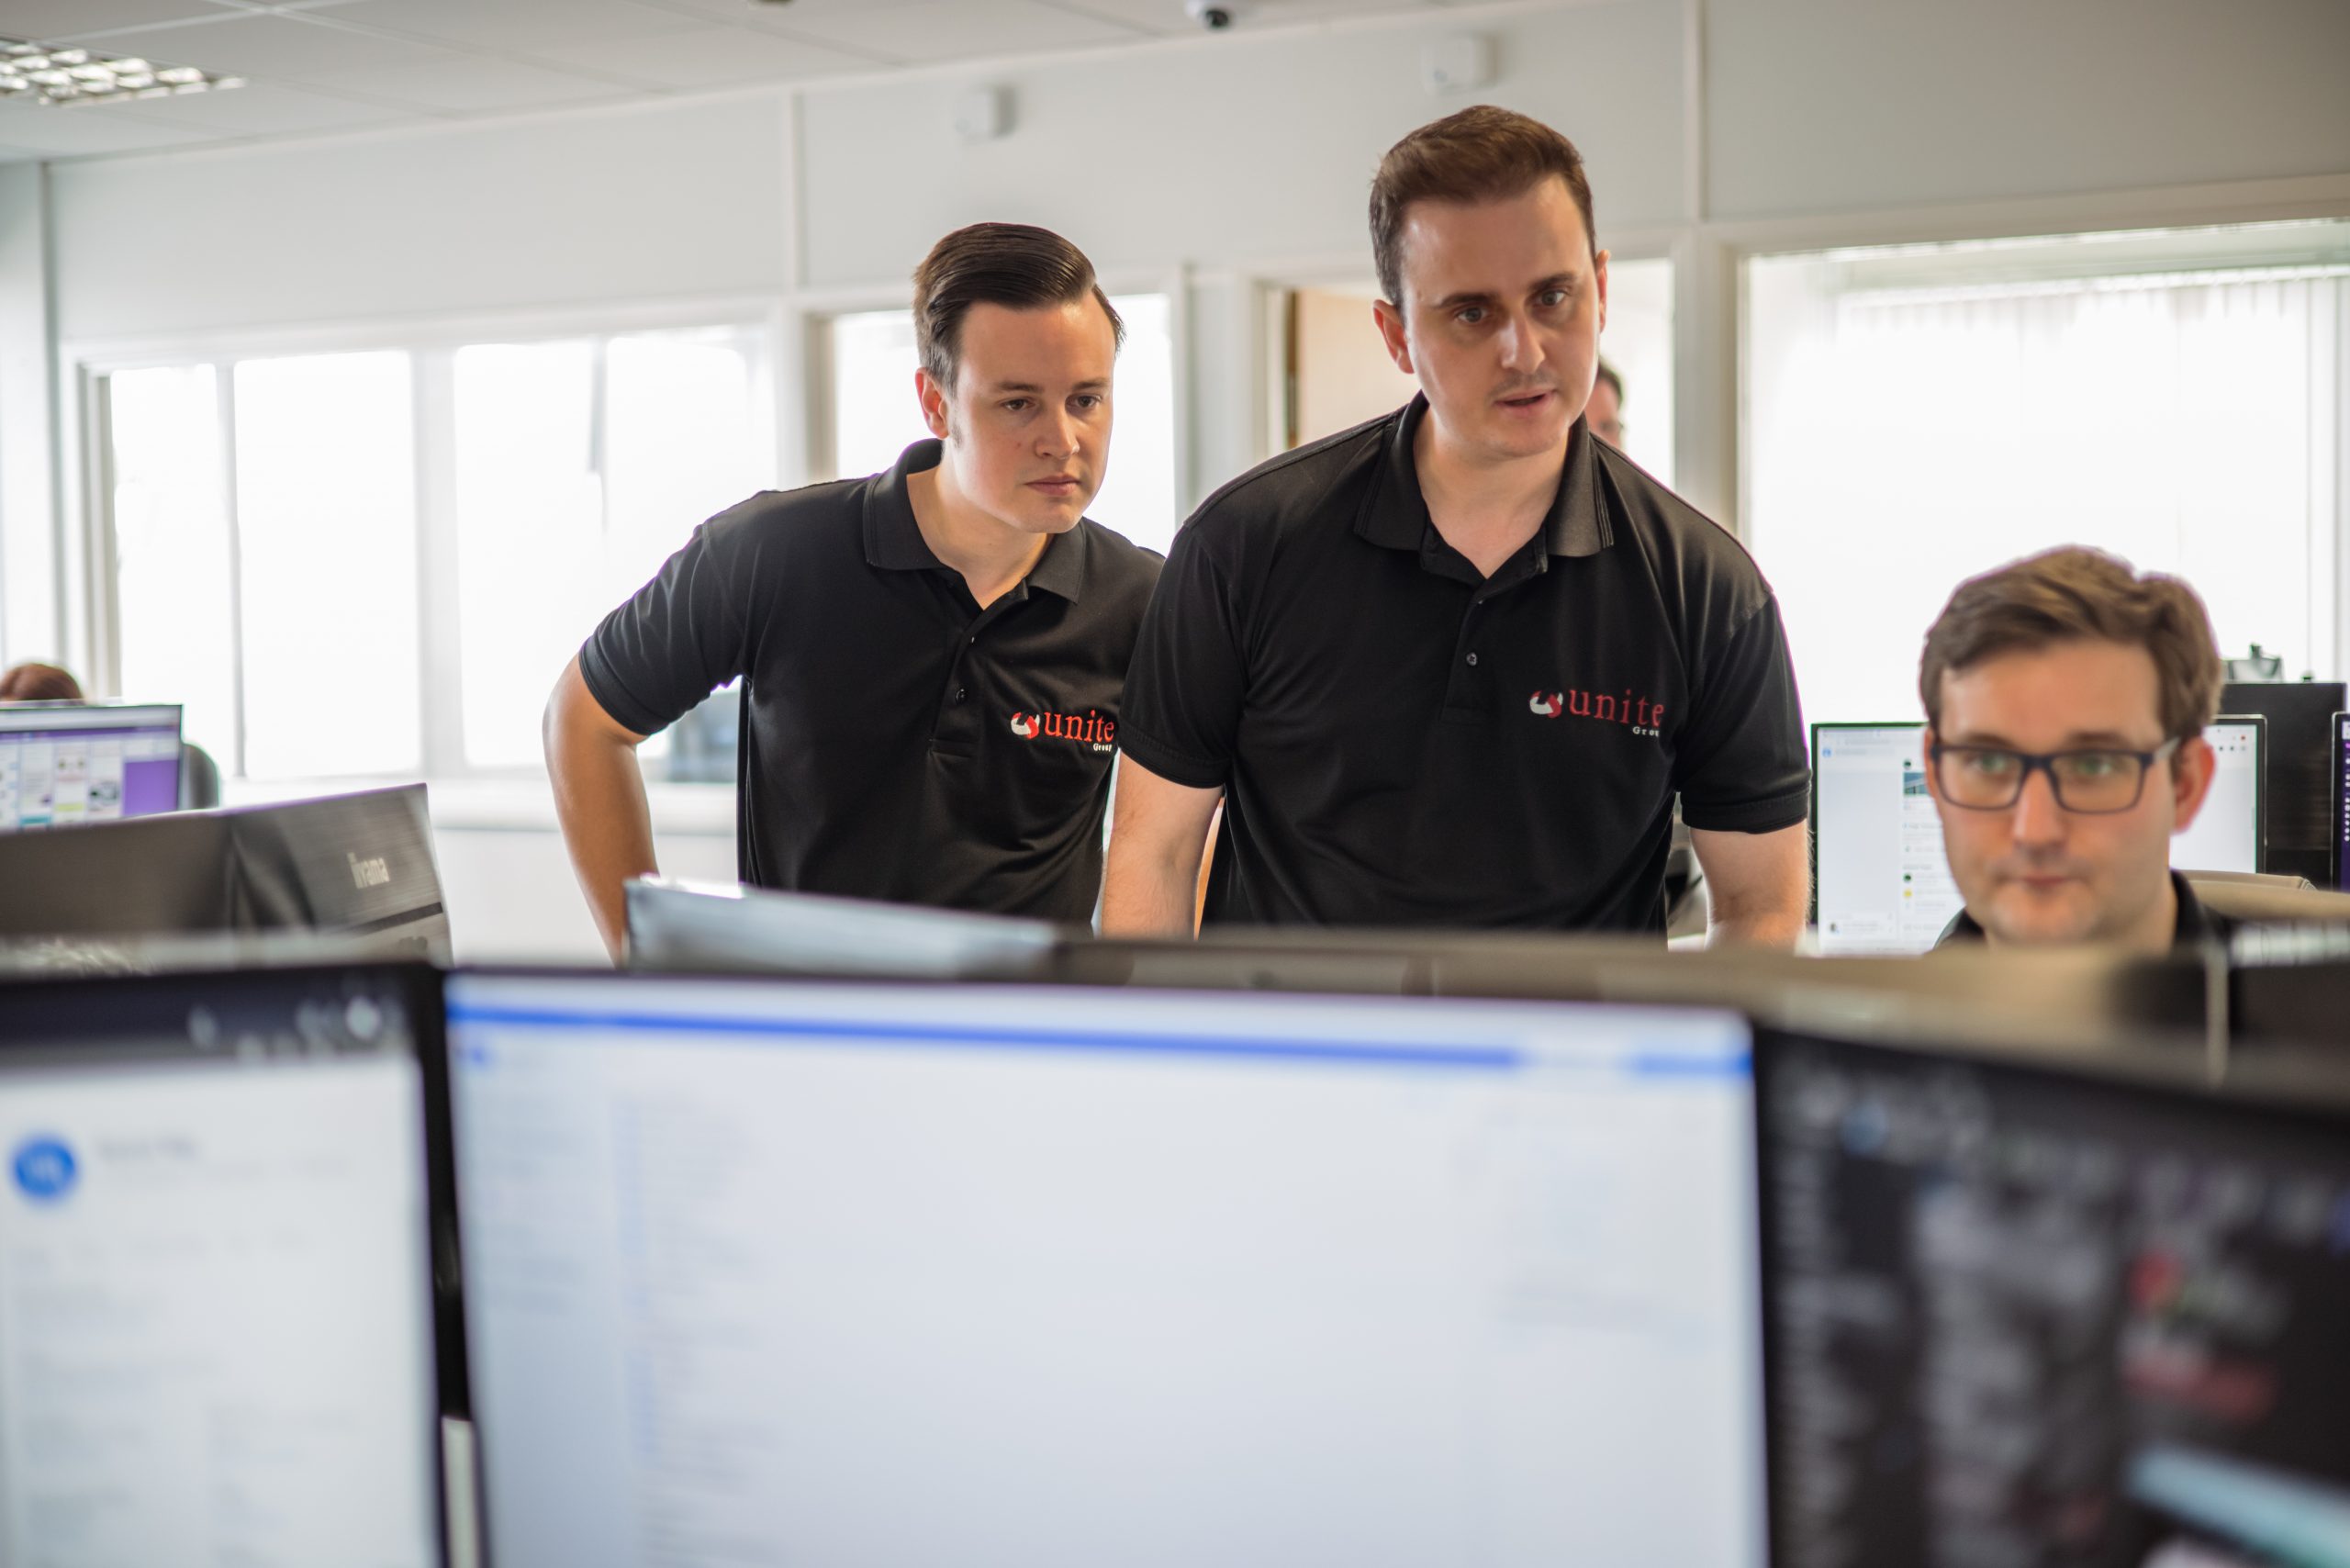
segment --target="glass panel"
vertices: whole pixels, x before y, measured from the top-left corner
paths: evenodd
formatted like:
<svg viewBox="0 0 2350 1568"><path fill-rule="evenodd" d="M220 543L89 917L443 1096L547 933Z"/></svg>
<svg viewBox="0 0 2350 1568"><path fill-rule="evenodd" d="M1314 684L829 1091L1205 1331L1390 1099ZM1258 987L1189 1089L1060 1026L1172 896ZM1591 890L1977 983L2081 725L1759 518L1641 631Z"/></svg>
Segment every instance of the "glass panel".
<svg viewBox="0 0 2350 1568"><path fill-rule="evenodd" d="M1164 552L1176 528L1174 388L1170 306L1166 295L1113 296L1113 303L1128 327L1113 392L1113 438L1107 478L1088 515L1140 544ZM835 474L855 478L892 466L907 445L926 436L914 388L916 358L911 316L904 309L843 316L833 320L833 414Z"/></svg>
<svg viewBox="0 0 2350 1568"><path fill-rule="evenodd" d="M183 737L207 751L226 773L236 767L235 698L236 671L223 430L219 419L218 370L212 365L127 371L109 377L107 386L114 489L112 500L121 695L129 700L179 702L185 707Z"/></svg>
<svg viewBox="0 0 2350 1568"><path fill-rule="evenodd" d="M602 488L594 463L594 347L582 342L465 346L454 355L455 461L464 745L468 763L482 767L528 767L541 760L540 716L560 670L609 605L603 568Z"/></svg>
<svg viewBox="0 0 2350 1568"><path fill-rule="evenodd" d="M248 775L257 778L412 773L420 764L418 554L409 365L403 353L372 353L242 362L235 367L238 508L241 537ZM509 586L518 595L532 591L522 582Z"/></svg>
<svg viewBox="0 0 2350 1568"><path fill-rule="evenodd" d="M750 354L736 334L665 333L619 337L610 343L608 376L606 599L615 604L651 577L700 521L773 483L767 442L761 429Z"/></svg>

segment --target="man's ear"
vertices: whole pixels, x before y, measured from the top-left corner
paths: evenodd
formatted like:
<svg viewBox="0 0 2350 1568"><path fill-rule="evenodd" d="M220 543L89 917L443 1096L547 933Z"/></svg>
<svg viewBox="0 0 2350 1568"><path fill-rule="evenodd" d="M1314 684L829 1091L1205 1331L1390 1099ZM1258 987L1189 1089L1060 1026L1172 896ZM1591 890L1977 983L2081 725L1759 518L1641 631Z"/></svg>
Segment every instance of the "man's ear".
<svg viewBox="0 0 2350 1568"><path fill-rule="evenodd" d="M949 402L947 390L937 383L925 369L918 368L915 373L916 391L925 425L934 436L943 441L950 439L947 413Z"/></svg>
<svg viewBox="0 0 2350 1568"><path fill-rule="evenodd" d="M1400 371L1407 375L1415 375L1404 319L1399 307L1383 299L1374 301L1372 308L1375 321L1392 360Z"/></svg>
<svg viewBox="0 0 2350 1568"><path fill-rule="evenodd" d="M2207 800L2216 772L2216 755L2208 742L2199 734L2182 742L2171 757L2170 773L2174 804L2174 833L2186 831L2196 819Z"/></svg>
<svg viewBox="0 0 2350 1568"><path fill-rule="evenodd" d="M1920 759L1929 797L1940 805L1938 768L1934 763L1932 754L1937 738L1933 729L1930 723L1922 732Z"/></svg>

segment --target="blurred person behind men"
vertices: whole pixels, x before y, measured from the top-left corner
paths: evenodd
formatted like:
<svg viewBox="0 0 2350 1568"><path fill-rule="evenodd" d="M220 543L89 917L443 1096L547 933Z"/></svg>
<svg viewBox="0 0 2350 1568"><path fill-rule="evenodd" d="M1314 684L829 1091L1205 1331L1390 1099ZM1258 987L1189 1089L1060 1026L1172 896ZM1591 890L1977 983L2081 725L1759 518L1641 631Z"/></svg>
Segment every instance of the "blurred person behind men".
<svg viewBox="0 0 2350 1568"><path fill-rule="evenodd" d="M1617 372L1602 358L1597 364L1593 390L1585 406L1584 417L1591 433L1618 448L1622 447L1625 426L1621 415L1624 398L1623 384Z"/></svg>
<svg viewBox="0 0 2350 1568"><path fill-rule="evenodd" d="M75 678L63 668L45 663L25 661L0 674L0 702L77 702L84 700L84 692Z"/></svg>
<svg viewBox="0 0 2350 1568"><path fill-rule="evenodd" d="M1919 679L1927 720L1927 782L1942 822L1947 859L1965 903L1936 946L1975 941L2012 946L2101 942L2152 954L2227 934L2230 923L2202 907L2184 878L2169 869L2170 837L2193 823L2210 790L2216 757L2201 733L2218 711L2222 672L2205 606L2182 579L2134 571L2105 553L2073 546L2035 555L1962 583L1926 636Z"/></svg>

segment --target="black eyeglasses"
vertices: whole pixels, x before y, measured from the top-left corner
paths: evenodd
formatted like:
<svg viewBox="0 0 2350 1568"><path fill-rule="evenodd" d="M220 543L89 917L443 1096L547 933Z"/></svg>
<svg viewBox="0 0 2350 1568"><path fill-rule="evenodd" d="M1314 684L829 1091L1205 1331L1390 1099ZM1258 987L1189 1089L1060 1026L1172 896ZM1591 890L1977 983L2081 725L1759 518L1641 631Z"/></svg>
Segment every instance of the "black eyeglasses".
<svg viewBox="0 0 2350 1568"><path fill-rule="evenodd" d="M2059 807L2079 814L2114 814L2132 810L2140 801L2148 772L2176 751L2181 740L2175 738L2149 752L2098 748L2034 755L2003 748L1936 744L1929 750L1940 795L1949 804L1969 810L2004 810L2015 805L2031 773L2046 772Z"/></svg>

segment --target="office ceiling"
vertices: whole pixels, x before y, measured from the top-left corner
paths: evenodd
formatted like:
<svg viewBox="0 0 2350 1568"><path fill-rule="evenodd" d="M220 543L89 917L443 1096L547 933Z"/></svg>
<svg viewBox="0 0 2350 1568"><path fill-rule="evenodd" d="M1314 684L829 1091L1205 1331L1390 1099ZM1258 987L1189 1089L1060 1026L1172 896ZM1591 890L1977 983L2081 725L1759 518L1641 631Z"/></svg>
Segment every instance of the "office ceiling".
<svg viewBox="0 0 2350 1568"><path fill-rule="evenodd" d="M243 77L242 88L114 105L46 106L0 101L0 162L95 156L452 120L567 105L654 100L694 93L1085 47L1136 45L1201 31L1179 0L0 0L0 35ZM1447 0L1230 0L1236 34L1348 17L1440 11Z"/></svg>

